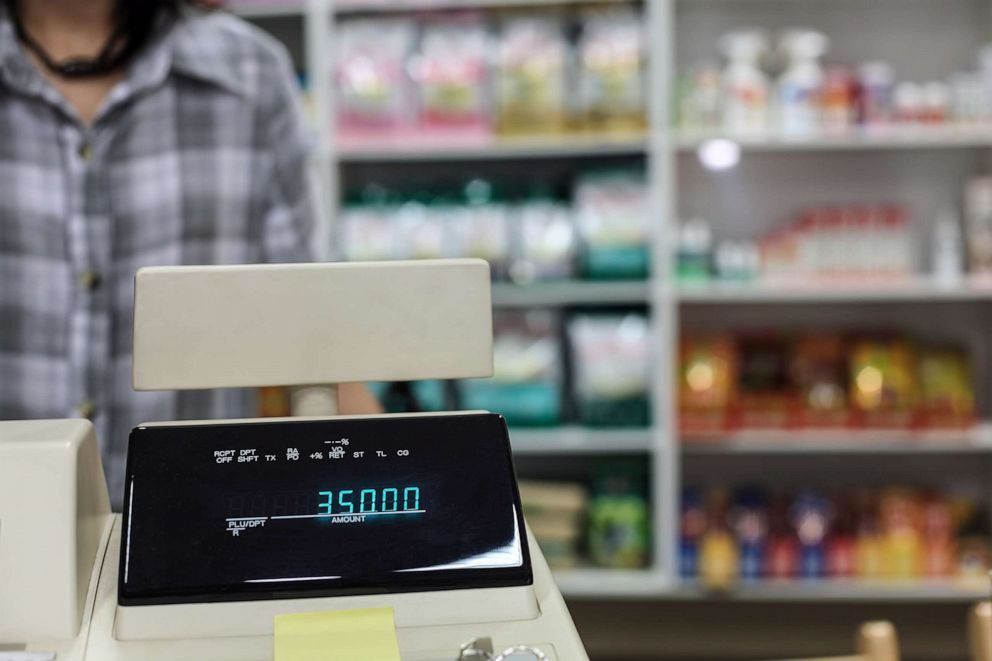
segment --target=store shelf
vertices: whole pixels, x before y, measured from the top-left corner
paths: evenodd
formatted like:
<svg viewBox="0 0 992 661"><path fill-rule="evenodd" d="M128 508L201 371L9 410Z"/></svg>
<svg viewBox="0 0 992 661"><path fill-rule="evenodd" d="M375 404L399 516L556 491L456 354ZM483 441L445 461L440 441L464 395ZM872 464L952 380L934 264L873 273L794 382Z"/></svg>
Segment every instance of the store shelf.
<svg viewBox="0 0 992 661"><path fill-rule="evenodd" d="M346 0L334 4L334 11L339 14L357 13L370 14L397 13L416 11L442 10L453 11L468 9L494 9L523 7L534 8L584 4L628 4L631 0L434 0L402 0L398 1L382 0Z"/></svg>
<svg viewBox="0 0 992 661"><path fill-rule="evenodd" d="M859 430L843 431L817 430L813 431L751 430L724 435L704 436L685 438L679 447L684 455L803 455L889 454L900 455L923 454L982 454L992 452L992 434L986 426L974 431L954 430L922 432L918 433L880 430Z"/></svg>
<svg viewBox="0 0 992 661"><path fill-rule="evenodd" d="M580 427L563 427L543 430L511 428L510 435L512 449L517 454L585 454L642 453L650 452L652 448L652 437L650 428L630 429L591 429Z"/></svg>
<svg viewBox="0 0 992 661"><path fill-rule="evenodd" d="M992 287L965 284L949 286L941 285L930 280L921 278L902 283L890 284L813 284L791 285L760 283L736 284L714 283L682 285L677 294L678 300L685 304L816 303L944 302L953 301L975 301L992 300Z"/></svg>
<svg viewBox="0 0 992 661"><path fill-rule="evenodd" d="M292 16L302 16L305 4L303 0L294 1L290 0L279 1L275 0L242 0L241 2L224 4L225 9L239 16L246 18L258 18Z"/></svg>
<svg viewBox="0 0 992 661"><path fill-rule="evenodd" d="M745 151L757 152L810 151L893 150L982 148L992 146L992 126L964 127L960 126L934 127L897 127L867 131L858 131L837 135L828 135L798 138L767 134L755 136L732 136L711 132L681 131L675 142L680 151L693 151L703 143L714 138L726 138L736 143Z"/></svg>
<svg viewBox="0 0 992 661"><path fill-rule="evenodd" d="M822 602L968 603L989 598L988 582L983 578L915 579L874 579L762 580L740 582L726 591L712 591L693 581L672 582L656 572L648 570L622 570L584 568L554 571L554 576L563 594L569 598L599 598L632 599L646 598L668 601Z"/></svg>
<svg viewBox="0 0 992 661"><path fill-rule="evenodd" d="M554 571L554 576L561 591L566 597L619 598L655 597L672 592L674 586L666 582L663 576L652 570L630 570L595 568L582 568Z"/></svg>
<svg viewBox="0 0 992 661"><path fill-rule="evenodd" d="M586 282L580 281L540 282L532 285L494 284L492 289L493 305L501 307L525 307L581 305L643 305L648 302L650 291L650 283L642 281Z"/></svg>
<svg viewBox="0 0 992 661"><path fill-rule="evenodd" d="M480 142L460 144L456 142L413 140L401 140L377 143L343 143L337 153L341 162L419 162L532 159L615 156L644 154L646 150L646 139L642 136L619 135L615 136L563 135L544 137L498 138Z"/></svg>
<svg viewBox="0 0 992 661"><path fill-rule="evenodd" d="M651 198L651 217L669 229L681 210L692 210L723 224L722 209L743 209L731 232L737 238L757 236L780 210L823 201L893 200L915 210L935 209L960 195L960 177L981 173L981 149L992 148L992 127L922 127L797 139L772 136L738 137L746 163L724 188L697 176L694 151L706 140L726 136L671 130L678 62L667 51L685 41L678 55L692 56L715 43L716 32L730 26L768 23L763 8L752 18L743 4L720 13L680 16L685 0L642 1L646 31L645 84L653 94L648 130L641 134L611 135L566 134L534 137L370 136L368 141L324 135L326 162L344 166L341 178L331 167L329 198L338 203L342 187L408 173L436 166L439 182L476 169L472 161L485 161L479 172L500 180L518 166L515 176L560 178L587 165L644 162ZM652 364L652 403L661 422L651 429L603 430L574 427L510 430L513 450L538 464L571 456L582 466L610 453L643 454L651 471L652 555L659 567L677 564L679 462L709 466L709 455L726 454L731 458L711 464L734 464L733 455L753 455L759 468L765 460L803 463L810 457L837 457L840 468L868 459L923 455L912 465L929 466L952 452L963 460L942 462L963 468L984 463L992 438L963 434L823 433L729 435L685 447L673 458L668 444L677 406L677 388L672 379L682 325L669 314L671 304L680 304L693 321L734 313L717 324L728 329L793 314L800 318L810 310L796 306L877 304L895 331L913 327L923 305L936 304L974 337L986 320L983 308L973 310L963 304L992 302L992 288L969 285L941 287L925 278L897 284L729 285L675 286L667 269L658 268L647 282L554 282L520 286L498 283L491 289L496 307L639 306L660 322L654 328L659 357ZM657 567L642 571L587 568L555 572L561 588L569 598L810 602L885 601L915 603L963 603L987 596L987 582L892 582L826 581L744 583L723 596L667 577ZM584 4L589 0L382 0L305 1L246 0L241 15L304 14L307 70L323 71L332 55L334 20L319 13L375 15L438 9L525 7ZM334 97L330 75L311 80L318 117L332 117ZM663 262L676 260L669 231L653 232L649 251ZM975 357L980 377L987 376L988 345L983 340ZM690 306L755 304L731 311ZM914 13L907 25L921 27L921 13ZM329 236L334 206L322 222ZM896 57L892 64L908 76L913 74ZM850 168L839 171L833 166L849 156ZM971 53L981 46L977 37L964 47ZM940 478L953 486L960 476L950 473ZM851 319L852 324L870 309L863 305ZM779 198L782 204L756 204L752 201ZM879 171L878 157L894 166ZM774 187L780 182L790 187L786 194ZM708 475L712 483L721 477L716 469ZM717 236L726 228L713 225Z"/></svg>
<svg viewBox="0 0 992 661"><path fill-rule="evenodd" d="M694 583L683 584L668 595L672 599L702 600L723 600L789 602L926 602L970 602L989 598L988 580L981 578L969 579L923 580L879 580L871 581L852 579L792 580L743 582L725 592L712 592Z"/></svg>

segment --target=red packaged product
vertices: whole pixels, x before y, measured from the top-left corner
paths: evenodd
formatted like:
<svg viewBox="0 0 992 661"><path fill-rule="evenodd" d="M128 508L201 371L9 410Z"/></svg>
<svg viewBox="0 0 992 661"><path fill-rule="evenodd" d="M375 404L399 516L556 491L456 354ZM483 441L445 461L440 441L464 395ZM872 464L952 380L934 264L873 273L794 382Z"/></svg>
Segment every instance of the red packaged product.
<svg viewBox="0 0 992 661"><path fill-rule="evenodd" d="M729 416L736 395L737 377L737 350L734 341L728 336L712 336L708 337L683 338L680 345L679 397L680 405L680 427L684 434L703 434L723 431L729 426Z"/></svg>
<svg viewBox="0 0 992 661"><path fill-rule="evenodd" d="M799 425L803 427L826 428L844 427L849 423L850 413L847 400L847 383L846 346L843 338L838 335L807 335L800 338L796 343L792 361L792 374L799 392Z"/></svg>
<svg viewBox="0 0 992 661"><path fill-rule="evenodd" d="M767 545L765 574L768 578L777 579L788 579L793 578L799 573L800 551L798 539L789 520L789 501L780 495L773 498L770 505L769 522L770 529Z"/></svg>
<svg viewBox="0 0 992 661"><path fill-rule="evenodd" d="M829 67L825 73L821 95L822 111L822 118L824 129L827 133L841 134L850 130L854 122L857 107L855 96L857 84L856 78L849 69L842 67Z"/></svg>
<svg viewBox="0 0 992 661"><path fill-rule="evenodd" d="M846 578L854 576L856 572L856 539L854 533L855 524L857 517L853 500L848 497L838 497L837 514L833 532L827 543L826 556L827 573L828 577Z"/></svg>
<svg viewBox="0 0 992 661"><path fill-rule="evenodd" d="M947 576L954 573L957 555L957 546L954 536L954 517L950 506L945 500L931 495L924 502L922 508L923 542L923 575L931 577L938 577Z"/></svg>
<svg viewBox="0 0 992 661"><path fill-rule="evenodd" d="M739 342L740 365L739 369L738 424L746 429L783 429L795 425L798 405L796 389L790 371L790 344L788 340L775 334L756 334L743 337Z"/></svg>
<svg viewBox="0 0 992 661"><path fill-rule="evenodd" d="M850 577L855 574L856 556L856 544L854 536L846 535L835 535L828 541L826 559L828 576L842 578Z"/></svg>

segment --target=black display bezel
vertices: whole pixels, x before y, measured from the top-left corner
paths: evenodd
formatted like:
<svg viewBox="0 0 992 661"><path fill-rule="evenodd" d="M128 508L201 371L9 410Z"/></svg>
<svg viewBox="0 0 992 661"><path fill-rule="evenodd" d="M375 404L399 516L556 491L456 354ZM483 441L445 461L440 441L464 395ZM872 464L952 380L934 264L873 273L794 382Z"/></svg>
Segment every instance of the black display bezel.
<svg viewBox="0 0 992 661"><path fill-rule="evenodd" d="M505 421L501 415L485 413L429 416L390 416L317 420L283 420L275 422L259 421L137 427L131 432L127 462L121 534L121 550L118 569L118 603L123 606L244 601L366 595L411 592L525 586L534 583L527 537ZM339 423L358 424L374 429L376 425L386 423L393 424L402 419L417 425L449 422L453 419L487 418L482 423L498 425L499 439L512 483L512 496L516 514L523 564L514 567L442 569L403 574L388 574L378 579L365 577L360 581L338 580L331 584L315 584L301 589L299 584L285 585L274 583L265 585L240 583L197 586L193 588L170 588L129 593L125 590L124 573L131 513L129 507L135 443L142 443L148 429L159 434L190 434L210 437L212 431L234 427L259 435L276 434L283 436L294 427L332 427Z"/></svg>

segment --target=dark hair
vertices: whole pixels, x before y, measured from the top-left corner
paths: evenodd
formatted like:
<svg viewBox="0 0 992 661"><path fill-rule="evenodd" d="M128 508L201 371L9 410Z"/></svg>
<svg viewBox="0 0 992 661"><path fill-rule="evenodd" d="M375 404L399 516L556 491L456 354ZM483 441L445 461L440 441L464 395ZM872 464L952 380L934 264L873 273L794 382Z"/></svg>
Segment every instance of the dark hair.
<svg viewBox="0 0 992 661"><path fill-rule="evenodd" d="M124 65L147 45L157 33L169 28L180 16L185 7L212 8L218 3L205 0L116 0L113 17L114 23L110 37L101 52L95 58L74 58L64 62L55 62L48 54L26 31L19 17L18 0L5 0L19 39L26 46L31 49L49 70L63 77L78 78L103 75Z"/></svg>
<svg viewBox="0 0 992 661"><path fill-rule="evenodd" d="M216 2L207 2L203 0L117 0L114 14L115 26L113 32L116 38L121 40L121 45L114 58L118 61L118 65L125 63L145 46L159 30L178 19L184 7L207 8L215 6Z"/></svg>

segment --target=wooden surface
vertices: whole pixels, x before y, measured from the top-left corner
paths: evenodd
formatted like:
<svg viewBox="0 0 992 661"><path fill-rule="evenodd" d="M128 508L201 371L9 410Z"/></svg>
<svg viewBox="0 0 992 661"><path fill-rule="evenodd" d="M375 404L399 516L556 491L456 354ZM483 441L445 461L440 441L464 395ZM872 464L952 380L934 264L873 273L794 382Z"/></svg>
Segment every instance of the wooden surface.
<svg viewBox="0 0 992 661"><path fill-rule="evenodd" d="M668 602L656 600L631 601L570 599L568 605L593 661L715 661L734 661L842 656L853 653L855 632L865 620L882 619L891 621L899 633L901 661L967 661L969 657L966 623L970 604L935 604L855 603L821 604L812 603Z"/></svg>

